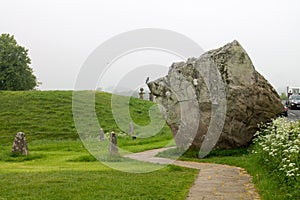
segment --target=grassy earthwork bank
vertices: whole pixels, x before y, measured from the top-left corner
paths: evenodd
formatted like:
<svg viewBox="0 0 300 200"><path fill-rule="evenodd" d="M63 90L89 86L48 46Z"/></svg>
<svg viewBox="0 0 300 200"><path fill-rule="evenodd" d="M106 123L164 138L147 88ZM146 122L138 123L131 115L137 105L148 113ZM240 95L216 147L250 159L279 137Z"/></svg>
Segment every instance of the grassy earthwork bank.
<svg viewBox="0 0 300 200"><path fill-rule="evenodd" d="M190 187L198 174L196 170L172 166L146 173L131 173L115 170L100 162L90 155L79 139L72 116L72 91L40 91L18 92L7 92L1 91L0 97L0 199L185 199ZM169 128L165 127L153 137L133 140L118 129L111 112L111 94L99 92L95 94L96 98L96 113L105 132L115 131L119 135L118 140L119 147L128 151L135 152L162 147L171 142L172 138ZM153 103L132 98L130 98L130 114L137 124L144 125L150 122L148 111ZM25 133L29 148L29 156L14 155L10 153L12 144L15 134L20 131ZM137 172L155 167L155 165L136 162L133 166ZM127 160L122 159L121 165L126 164ZM118 165L119 160L113 162Z"/></svg>

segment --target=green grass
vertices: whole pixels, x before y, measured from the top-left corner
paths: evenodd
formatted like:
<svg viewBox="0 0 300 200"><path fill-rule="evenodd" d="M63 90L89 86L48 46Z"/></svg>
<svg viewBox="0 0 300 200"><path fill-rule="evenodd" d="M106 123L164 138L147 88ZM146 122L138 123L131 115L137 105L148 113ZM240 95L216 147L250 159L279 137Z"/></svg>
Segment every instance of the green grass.
<svg viewBox="0 0 300 200"><path fill-rule="evenodd" d="M0 198L15 199L110 199L166 199L184 199L186 191L180 187L185 182L184 178L187 176L192 176L192 173L173 172L173 174L170 174L171 168L148 174L134 175L112 171L73 171L47 172L17 173L13 177L18 180L11 179L10 174L1 175L0 185L5 184L6 186L0 188ZM180 177L176 180L179 182L174 182L174 173ZM2 181L8 179L12 181ZM15 181L18 182L16 188ZM163 179L159 178L163 175Z"/></svg>
<svg viewBox="0 0 300 200"><path fill-rule="evenodd" d="M188 169L175 166L170 166L161 169L158 165L144 163L123 158L117 158L113 159L98 157L102 162L100 162L86 150L84 144L79 139L73 118L72 107L72 91L46 91L8 92L0 91L0 199L146 199L185 199L190 187L198 174L197 170ZM119 127L116 123L112 113L111 94L99 92L91 94L95 95L95 110L99 123L106 133L113 131L118 132L118 145L122 155L125 151L138 152L174 144L169 127L165 126L157 133L151 137L141 138L150 134L142 128L152 123L157 124L149 114L149 109L155 107L152 102L118 96L114 96L117 103L113 109L119 110L118 116L125 127ZM207 158L199 160L197 151L187 151L180 159L189 161L219 163L242 167L250 174L263 200L276 200L296 198L300 199L299 190L299 185L285 185L266 168L254 154L250 154L248 149L237 149L235 150L212 151ZM29 148L29 156L10 154L11 147L15 134L20 131L25 132ZM132 140L131 136L125 134L127 126L132 119L136 125L134 135L138 136L137 140ZM176 157L180 151L172 149L160 154L165 157ZM107 153L108 139L99 145ZM101 142L94 138L92 145ZM134 171L139 173L128 173L122 171ZM90 130L97 135L99 130ZM89 118L87 117L85 122L89 125ZM149 173L140 173L145 171L154 171ZM130 115L125 115L128 110ZM111 168L122 170L117 171Z"/></svg>
<svg viewBox="0 0 300 200"><path fill-rule="evenodd" d="M0 91L0 145L11 145L16 133L20 131L24 132L29 143L39 140L75 140L79 138L74 122L72 110L72 91L28 91L20 92ZM129 98L129 108L126 106L128 98L120 96L114 96L119 106L123 109L129 109L131 119L124 117L126 125L125 129L129 128L129 122L133 120L137 125L144 126L150 123L149 110L154 104L148 101L144 101L136 98ZM112 95L108 93L95 92L95 108L99 123L106 133L113 131L118 133L125 131L120 129L116 123L112 113L111 104ZM131 145L142 146L143 144L152 143L150 148L144 147L146 149L153 148L153 142L157 142L156 148L162 147L173 139L169 128L166 125L152 137L140 138L136 141L132 141L129 137L123 137L119 139L120 146L133 146ZM140 127L135 127L135 135L139 136L143 134ZM94 132L98 133L99 129L95 129ZM140 151L145 149L143 148L139 147Z"/></svg>
<svg viewBox="0 0 300 200"><path fill-rule="evenodd" d="M74 124L72 110L72 91L48 91L8 92L0 91L0 199L185 199L198 173L196 170L172 166L163 168L159 165L149 164L122 158L100 162L88 152L79 138ZM162 147L172 142L172 136L168 127L164 126L156 135L146 138L139 138L143 133L141 127L135 127L135 135L139 136L135 141L125 134L118 134L118 144L120 149L135 152ZM105 132L122 132L115 122L111 110L111 94L98 92L95 96L95 109L100 123ZM135 123L141 126L151 123L148 111L154 104L147 101L131 98L129 112ZM15 134L20 131L25 132L29 149L29 156L10 154L12 144ZM126 102L126 98L116 96L122 110ZM115 170L109 167L123 169L123 171ZM137 172L152 171L154 172L144 173ZM126 170L138 173L127 173ZM128 120L125 115L124 119Z"/></svg>
<svg viewBox="0 0 300 200"><path fill-rule="evenodd" d="M31 156L24 160L25 156L8 154L10 147L1 147L0 160L0 199L179 199L185 199L190 187L198 174L198 171L190 169L173 166L169 166L149 173L128 173L114 170L106 166L92 157L82 145L80 141L50 141L40 140L32 143L29 147ZM134 170L138 171L147 168L155 167L156 165L123 159L119 164L125 165L131 162L135 162Z"/></svg>
<svg viewBox="0 0 300 200"><path fill-rule="evenodd" d="M294 200L295 199L300 199L300 188L299 184L291 185L287 185L284 183L264 166L260 161L260 159L254 154L250 153L252 147L248 148L244 148L231 150L220 150L212 151L206 158L202 159L197 158L199 152L196 150L190 150L184 153L180 158L180 160L221 164L236 166L244 168L253 178L253 181L260 195L263 200L289 200L292 196ZM177 149L171 149L160 153L158 156L171 158L176 157L182 152Z"/></svg>

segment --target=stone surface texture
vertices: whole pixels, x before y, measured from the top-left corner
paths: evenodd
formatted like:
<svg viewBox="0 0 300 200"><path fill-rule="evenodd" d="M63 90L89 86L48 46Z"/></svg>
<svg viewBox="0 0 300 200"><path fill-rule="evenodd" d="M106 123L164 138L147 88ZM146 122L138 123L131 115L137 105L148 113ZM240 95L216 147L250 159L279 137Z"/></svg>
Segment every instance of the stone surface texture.
<svg viewBox="0 0 300 200"><path fill-rule="evenodd" d="M117 136L115 132L111 132L110 137L109 152L111 156L119 156L119 153L117 141Z"/></svg>
<svg viewBox="0 0 300 200"><path fill-rule="evenodd" d="M227 149L248 146L251 142L255 133L258 129L258 124L267 122L282 112L282 105L278 94L270 84L260 73L256 71L247 53L237 41L233 41L218 49L212 50L203 54L198 58L190 58L185 62L173 63L169 70L168 75L157 80L148 83L148 87L156 98L156 102L163 107L162 111L166 121L170 127L175 138L177 146L188 146L191 148L199 148L205 139L207 132L211 125L210 123L214 116L218 120L221 121L214 124L221 130L221 135L216 136L217 138L216 142L212 144L214 149ZM211 113L215 105L216 109L217 107L215 116ZM225 112L220 106L221 105L225 108ZM224 118L221 117L223 112Z"/></svg>
<svg viewBox="0 0 300 200"><path fill-rule="evenodd" d="M28 153L28 148L26 140L25 133L21 132L18 132L15 137L14 140L11 153L19 153L23 155L28 155L29 151Z"/></svg>

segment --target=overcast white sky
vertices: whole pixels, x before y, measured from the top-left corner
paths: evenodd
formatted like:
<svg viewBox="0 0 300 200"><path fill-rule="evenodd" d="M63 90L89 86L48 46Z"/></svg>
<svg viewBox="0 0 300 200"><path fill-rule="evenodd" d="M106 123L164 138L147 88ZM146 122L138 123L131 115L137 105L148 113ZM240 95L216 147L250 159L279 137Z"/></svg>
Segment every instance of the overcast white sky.
<svg viewBox="0 0 300 200"><path fill-rule="evenodd" d="M29 49L29 53L32 60L32 67L39 80L43 83L39 89L46 90L60 89L58 90L73 89L77 75L82 65L92 51L103 42L115 35L128 31L141 28L159 28L172 30L185 35L195 41L206 50L217 48L235 39L241 43L250 56L256 68L276 89L281 90L287 86L300 86L300 49L300 4L298 0L272 1L254 0L250 1L230 0L209 0L204 1L196 0L177 1L173 0L153 0L149 1L135 0L108 0L104 1L96 0L42 0L0 0L0 33L8 33L13 34L19 43ZM174 57L170 56L169 61L164 60L168 66Z"/></svg>

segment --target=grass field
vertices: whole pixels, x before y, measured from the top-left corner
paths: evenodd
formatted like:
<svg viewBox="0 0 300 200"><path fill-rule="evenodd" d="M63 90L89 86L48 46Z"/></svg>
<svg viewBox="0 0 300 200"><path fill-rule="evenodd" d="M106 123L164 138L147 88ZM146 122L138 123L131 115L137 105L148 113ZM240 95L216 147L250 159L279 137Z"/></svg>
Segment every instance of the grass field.
<svg viewBox="0 0 300 200"><path fill-rule="evenodd" d="M42 141L34 141L29 145L30 151L29 157L19 156L14 156L9 153L10 149L8 146L1 149L0 166L0 199L179 199L184 199L188 192L198 172L194 170L178 167L171 166L149 173L128 173L114 170L94 159L89 154L82 145L80 141L73 140L69 141ZM154 165L137 162L134 166L136 171L147 168L152 168Z"/></svg>
<svg viewBox="0 0 300 200"><path fill-rule="evenodd" d="M114 170L95 159L84 147L77 134L72 114L72 91L55 91L5 92L1 91L0 97L0 199L185 199L190 187L198 174L196 170L172 166L148 173L130 173ZM134 140L124 134L118 138L119 147L128 151L135 152L162 147L172 141L170 130L165 126L159 133L152 137ZM99 120L105 132L121 132L115 124L110 105L111 94L99 92L95 94L96 100L95 104L97 116L101 116ZM150 119L148 115L148 110L154 103L130 98L130 114L133 118L135 123L142 125L150 124ZM29 156L12 155L10 151L15 134L20 131L25 131L29 148ZM116 166L121 165L132 167L131 171L139 172L156 169L156 165L123 159L111 162Z"/></svg>

